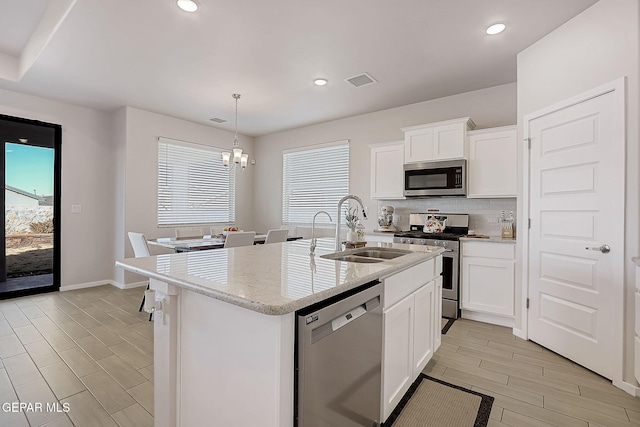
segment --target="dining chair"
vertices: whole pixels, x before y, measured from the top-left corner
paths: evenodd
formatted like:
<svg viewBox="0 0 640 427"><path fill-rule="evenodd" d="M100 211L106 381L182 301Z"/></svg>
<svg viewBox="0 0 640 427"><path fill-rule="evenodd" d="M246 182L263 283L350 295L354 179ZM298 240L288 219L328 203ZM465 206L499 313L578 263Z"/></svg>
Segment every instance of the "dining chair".
<svg viewBox="0 0 640 427"><path fill-rule="evenodd" d="M175 235L177 238L184 237L200 237L200 238L204 235L203 230L202 228L176 228L175 231Z"/></svg>
<svg viewBox="0 0 640 427"><path fill-rule="evenodd" d="M249 246L254 244L255 236L255 231L250 232L232 232L227 234L225 241L224 248L229 248L245 246Z"/></svg>
<svg viewBox="0 0 640 427"><path fill-rule="evenodd" d="M144 234L135 232L128 232L128 236L136 258L141 257L146 257L151 256L150 250L148 246L147 240ZM145 300L144 294L139 308L139 312L141 312L143 308ZM152 312L149 316L149 321L153 320L152 319ZM149 283L147 283L146 289L149 290Z"/></svg>
<svg viewBox="0 0 640 427"><path fill-rule="evenodd" d="M264 244L268 244L273 243L278 243L287 241L289 230L287 229L273 229L268 231Z"/></svg>
<svg viewBox="0 0 640 427"><path fill-rule="evenodd" d="M211 226L210 229L210 233L212 236L219 235L223 233L224 228L219 226Z"/></svg>

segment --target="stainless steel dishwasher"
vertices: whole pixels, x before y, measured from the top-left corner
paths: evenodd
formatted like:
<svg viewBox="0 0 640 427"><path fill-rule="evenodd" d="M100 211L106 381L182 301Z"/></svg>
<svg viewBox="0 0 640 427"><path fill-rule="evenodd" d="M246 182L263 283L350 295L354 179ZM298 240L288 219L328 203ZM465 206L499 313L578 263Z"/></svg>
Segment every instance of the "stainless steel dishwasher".
<svg viewBox="0 0 640 427"><path fill-rule="evenodd" d="M296 418L298 427L345 427L358 426L375 427L380 425L382 332L382 283L375 281L327 301L297 312Z"/></svg>

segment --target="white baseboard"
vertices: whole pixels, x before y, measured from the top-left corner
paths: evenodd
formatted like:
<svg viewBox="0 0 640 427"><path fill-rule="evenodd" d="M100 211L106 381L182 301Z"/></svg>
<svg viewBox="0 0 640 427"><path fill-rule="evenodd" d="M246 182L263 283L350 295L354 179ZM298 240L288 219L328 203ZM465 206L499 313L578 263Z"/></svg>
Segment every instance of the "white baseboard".
<svg viewBox="0 0 640 427"><path fill-rule="evenodd" d="M61 286L59 290L62 292L67 291L80 289L93 287L112 284L110 280L105 280L101 281L97 281L77 284L64 286Z"/></svg>
<svg viewBox="0 0 640 427"><path fill-rule="evenodd" d="M524 333L521 329L513 328L513 335L514 335L524 340L528 340L527 334Z"/></svg>
<svg viewBox="0 0 640 427"><path fill-rule="evenodd" d="M128 289L140 287L145 287L148 285L148 281L144 281L125 284L120 282L114 281L110 281L110 284L120 289Z"/></svg>
<svg viewBox="0 0 640 427"><path fill-rule="evenodd" d="M133 283L125 284L115 281L111 280L105 280L103 281L97 281L77 284L64 286L59 287L60 292L68 291L99 286L106 285L111 285L116 287L120 289L127 289L140 287L148 285L148 281L137 282Z"/></svg>
<svg viewBox="0 0 640 427"><path fill-rule="evenodd" d="M502 316L485 313L481 313L462 309L461 312L461 317L467 319L511 328L515 327L515 319L511 317Z"/></svg>
<svg viewBox="0 0 640 427"><path fill-rule="evenodd" d="M624 381L613 381L613 385L631 395L635 397L639 397L640 395L640 388L629 383Z"/></svg>

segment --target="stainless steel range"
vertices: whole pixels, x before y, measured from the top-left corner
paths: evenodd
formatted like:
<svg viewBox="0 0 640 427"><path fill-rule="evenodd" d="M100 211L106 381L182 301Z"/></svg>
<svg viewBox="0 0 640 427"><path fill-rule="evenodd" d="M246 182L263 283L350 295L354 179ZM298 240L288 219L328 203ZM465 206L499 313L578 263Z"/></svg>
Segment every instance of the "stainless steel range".
<svg viewBox="0 0 640 427"><path fill-rule="evenodd" d="M442 316L455 319L459 317L459 273L460 269L459 252L459 238L468 234L469 226L469 214L416 213L410 215L410 231L394 233L394 243L404 243L437 246L444 248L443 259L443 291ZM442 233L423 233L423 228L427 219L431 215L441 222L446 219L446 227Z"/></svg>

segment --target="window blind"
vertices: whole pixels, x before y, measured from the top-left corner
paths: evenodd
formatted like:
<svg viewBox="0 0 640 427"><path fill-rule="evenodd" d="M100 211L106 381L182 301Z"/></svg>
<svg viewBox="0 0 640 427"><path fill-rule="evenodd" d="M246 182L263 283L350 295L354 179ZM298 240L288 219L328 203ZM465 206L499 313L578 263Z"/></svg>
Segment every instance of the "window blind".
<svg viewBox="0 0 640 427"><path fill-rule="evenodd" d="M335 212L340 199L349 194L349 145L347 140L309 148L284 151L283 156L283 224L311 224L314 215L321 210L329 211L335 223ZM318 216L317 223L329 223L329 219L324 216Z"/></svg>
<svg viewBox="0 0 640 427"><path fill-rule="evenodd" d="M176 226L190 224L233 223L235 219L235 174L222 164L221 155L222 150L212 147L164 138L159 138L158 149L158 226Z"/></svg>

